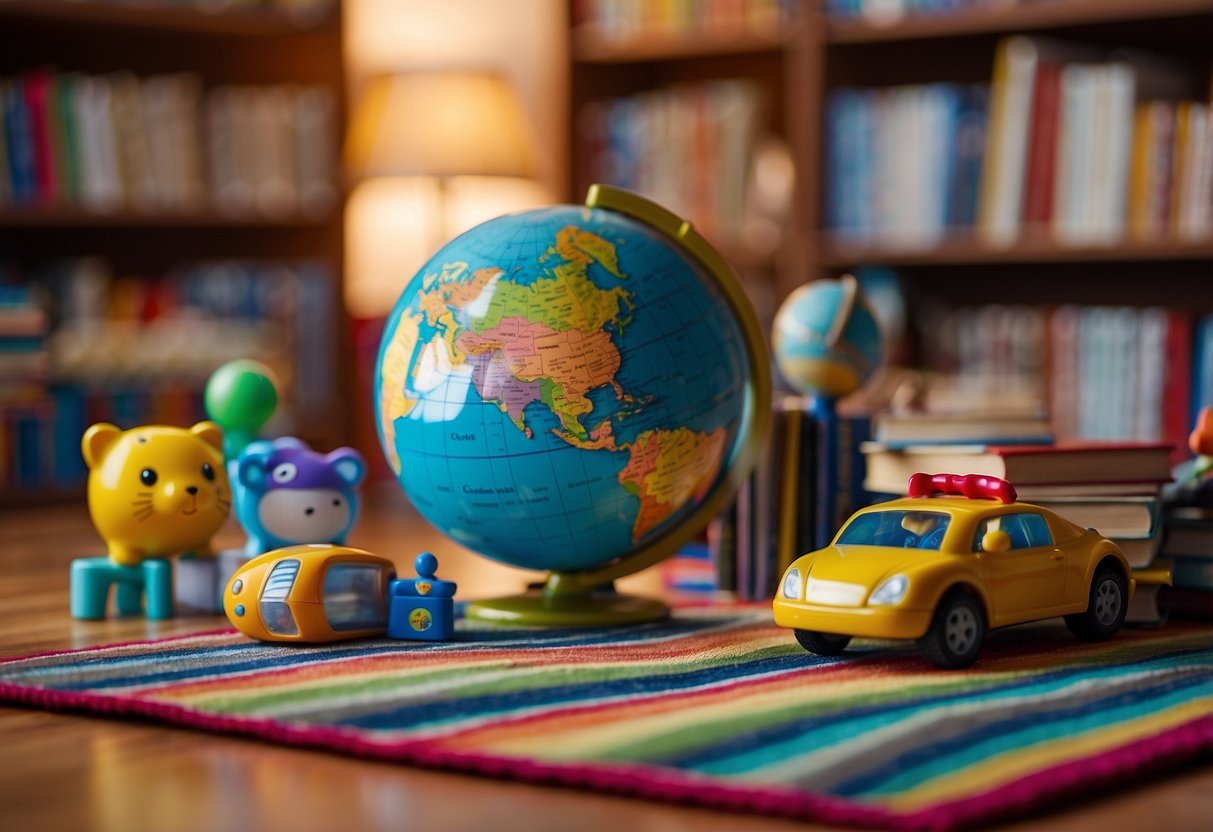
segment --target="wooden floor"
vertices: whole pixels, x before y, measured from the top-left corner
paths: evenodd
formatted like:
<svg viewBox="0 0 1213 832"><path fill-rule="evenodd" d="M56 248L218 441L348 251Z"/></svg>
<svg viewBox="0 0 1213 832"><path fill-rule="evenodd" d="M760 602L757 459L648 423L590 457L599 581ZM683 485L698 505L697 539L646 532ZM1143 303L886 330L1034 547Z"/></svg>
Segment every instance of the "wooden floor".
<svg viewBox="0 0 1213 832"><path fill-rule="evenodd" d="M154 725L0 708L0 831L19 832L30 830L292 830L437 830L643 832L815 829L804 824L712 812L567 790L433 772ZM81 505L0 510L0 657L146 638L221 626L227 622L217 617L182 618L159 624L137 620L74 622L68 614L68 566L71 559L103 551ZM1206 830L1213 815L1213 763L1146 781L1138 788L1096 797L1073 808L1004 828L1043 830ZM417 552L428 548L441 558L440 575L460 581L460 597L498 595L521 586L530 576L475 557L439 537L390 494L372 503L350 543L393 558L405 572ZM630 577L623 588L642 592L656 589L652 575ZM239 536L228 528L219 541L232 546Z"/></svg>

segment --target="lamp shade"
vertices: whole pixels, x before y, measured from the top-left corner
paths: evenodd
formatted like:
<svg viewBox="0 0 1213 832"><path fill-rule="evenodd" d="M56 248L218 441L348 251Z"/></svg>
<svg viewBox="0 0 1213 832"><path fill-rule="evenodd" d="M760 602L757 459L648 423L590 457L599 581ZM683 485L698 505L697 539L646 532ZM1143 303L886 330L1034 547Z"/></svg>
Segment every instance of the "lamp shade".
<svg viewBox="0 0 1213 832"><path fill-rule="evenodd" d="M357 179L391 176L531 176L535 171L535 150L529 126L514 88L499 74L469 72L418 72L378 77L370 82L359 100L348 137L347 162L350 174Z"/></svg>

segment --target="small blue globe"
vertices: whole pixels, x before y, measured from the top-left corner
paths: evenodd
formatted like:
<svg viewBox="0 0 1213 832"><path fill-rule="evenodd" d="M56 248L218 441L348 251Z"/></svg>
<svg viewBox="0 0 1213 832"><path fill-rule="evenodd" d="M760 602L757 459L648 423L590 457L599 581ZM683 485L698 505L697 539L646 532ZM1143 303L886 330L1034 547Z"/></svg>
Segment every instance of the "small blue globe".
<svg viewBox="0 0 1213 832"><path fill-rule="evenodd" d="M836 398L847 395L862 386L874 373L882 360L882 339L876 318L860 292L854 278L848 277L838 280L818 280L797 288L781 305L774 320L773 349L777 365L786 382L803 394Z"/></svg>
<svg viewBox="0 0 1213 832"><path fill-rule="evenodd" d="M590 570L639 555L669 554L703 525L744 474L759 441L769 402L769 364L759 327L727 267L716 269L677 237L688 226L650 203L625 194L643 210L634 213L568 204L499 217L468 231L439 250L404 289L385 325L374 384L378 430L385 455L406 495L421 514L451 539L487 557L518 567L573 572ZM672 220L660 229L648 217Z"/></svg>

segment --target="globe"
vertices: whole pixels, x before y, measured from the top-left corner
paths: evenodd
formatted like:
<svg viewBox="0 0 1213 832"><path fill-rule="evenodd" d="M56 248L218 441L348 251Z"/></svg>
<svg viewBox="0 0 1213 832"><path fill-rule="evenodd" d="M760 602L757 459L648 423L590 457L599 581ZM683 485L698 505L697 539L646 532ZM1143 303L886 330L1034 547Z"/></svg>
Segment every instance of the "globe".
<svg viewBox="0 0 1213 832"><path fill-rule="evenodd" d="M870 378L880 364L882 353L881 335L876 318L861 294L853 277L847 276L839 280L818 280L799 287L780 305L775 317L772 346L778 368L787 382L802 393L832 399L843 396L859 388Z"/></svg>
<svg viewBox="0 0 1213 832"><path fill-rule="evenodd" d="M490 558L513 566L552 571L542 592L475 603L468 612L479 617L539 623L591 623L656 617L664 611L645 603L606 613L592 609L605 593L593 591L617 577L658 562L699 531L749 470L770 412L769 360L755 318L731 270L688 224L648 200L612 188L593 186L585 206L561 205L498 217L476 227L443 246L405 287L385 324L374 383L380 441L391 469L418 512L452 540Z"/></svg>

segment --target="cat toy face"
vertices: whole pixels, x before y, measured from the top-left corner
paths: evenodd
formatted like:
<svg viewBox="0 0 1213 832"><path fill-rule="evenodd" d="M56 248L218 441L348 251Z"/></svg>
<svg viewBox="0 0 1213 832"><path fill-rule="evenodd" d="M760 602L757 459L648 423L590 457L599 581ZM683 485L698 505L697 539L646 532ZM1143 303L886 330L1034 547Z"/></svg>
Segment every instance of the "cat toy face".
<svg viewBox="0 0 1213 832"><path fill-rule="evenodd" d="M95 526L107 545L109 558L119 565L133 566L150 557L165 557L182 552L210 554L210 539L226 521L230 508L230 487L222 457L222 430L212 422L201 422L188 429L156 425L143 426L124 431L108 423L95 424L85 432L82 442L83 455L90 470L88 489L89 508Z"/></svg>

